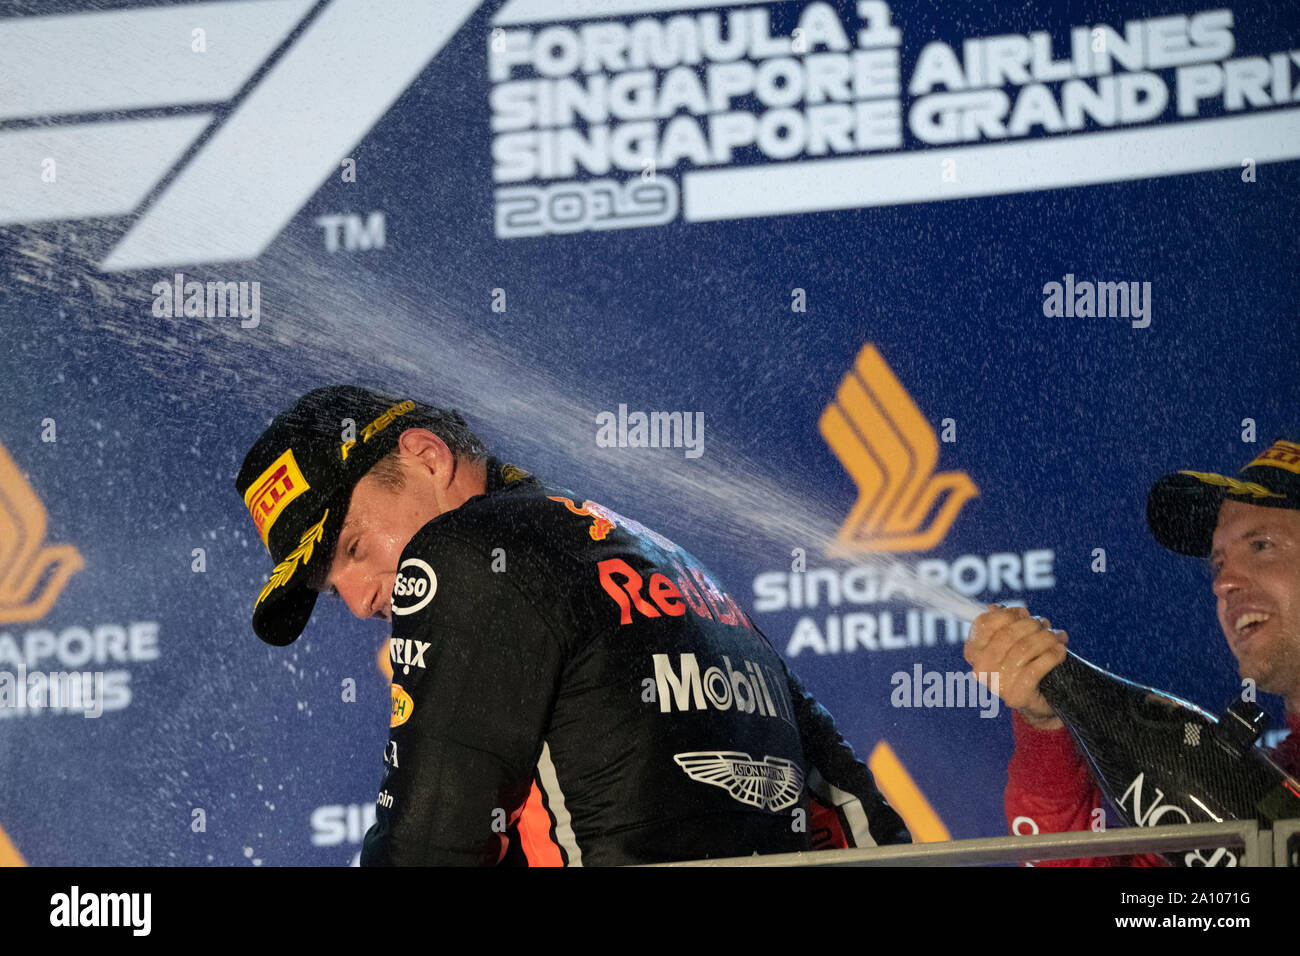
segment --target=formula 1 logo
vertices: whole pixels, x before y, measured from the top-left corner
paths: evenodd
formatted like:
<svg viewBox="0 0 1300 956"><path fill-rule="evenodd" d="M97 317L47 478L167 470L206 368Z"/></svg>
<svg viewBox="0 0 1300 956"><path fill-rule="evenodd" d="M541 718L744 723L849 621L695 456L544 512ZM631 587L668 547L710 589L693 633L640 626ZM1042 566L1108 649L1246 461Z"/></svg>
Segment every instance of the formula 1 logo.
<svg viewBox="0 0 1300 956"><path fill-rule="evenodd" d="M229 0L78 14L0 19L0 90L0 124L21 120L22 126L0 130L0 225L138 215L132 226L98 266L103 272L257 258L476 10L483 0L329 0Z"/></svg>
<svg viewBox="0 0 1300 956"><path fill-rule="evenodd" d="M873 345L865 345L819 420L819 429L825 441L858 486L858 499L837 536L837 546L848 552L884 552L928 550L941 542L963 504L979 491L965 472L934 473L938 458L938 444L933 429ZM937 505L937 511L926 527L921 525Z"/></svg>
<svg viewBox="0 0 1300 956"><path fill-rule="evenodd" d="M803 787L803 774L798 765L788 760L767 756L756 762L745 752L718 752L698 752L678 754L673 758L691 779L727 790L733 798L742 803L775 812L793 806L797 803Z"/></svg>
<svg viewBox="0 0 1300 956"><path fill-rule="evenodd" d="M83 568L83 559L73 545L46 545L44 541L47 518L46 510L33 488L6 450L0 444L0 625L41 619L51 608L72 574Z"/></svg>

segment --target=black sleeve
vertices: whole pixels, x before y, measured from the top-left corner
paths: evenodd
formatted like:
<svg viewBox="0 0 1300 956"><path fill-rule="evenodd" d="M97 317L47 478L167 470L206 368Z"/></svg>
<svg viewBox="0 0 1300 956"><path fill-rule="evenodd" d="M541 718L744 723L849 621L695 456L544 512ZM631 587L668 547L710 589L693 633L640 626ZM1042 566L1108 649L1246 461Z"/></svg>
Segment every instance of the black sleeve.
<svg viewBox="0 0 1300 956"><path fill-rule="evenodd" d="M911 837L903 821L879 792L870 769L858 760L852 748L839 733L829 712L816 701L787 667L788 686L809 769L808 784L810 795L839 818L848 846L868 847L874 845L911 843Z"/></svg>
<svg viewBox="0 0 1300 956"><path fill-rule="evenodd" d="M563 667L562 644L517 570L493 572L491 553L470 542L420 532L403 553L393 597L393 633L389 650L393 666L393 717L375 823L365 835L361 865L496 865L506 856L509 832L528 794ZM421 579L429 582L419 595Z"/></svg>

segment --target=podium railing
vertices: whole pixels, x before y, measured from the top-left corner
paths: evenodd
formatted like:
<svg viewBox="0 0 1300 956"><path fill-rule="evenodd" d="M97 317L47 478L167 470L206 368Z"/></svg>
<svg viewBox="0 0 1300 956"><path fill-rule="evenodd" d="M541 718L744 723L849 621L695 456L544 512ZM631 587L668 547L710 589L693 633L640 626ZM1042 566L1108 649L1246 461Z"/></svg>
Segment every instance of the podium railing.
<svg viewBox="0 0 1300 956"><path fill-rule="evenodd" d="M1296 862L1300 854L1300 819L1276 821L1271 832L1273 852L1273 865L1279 867L1300 866L1300 862ZM1261 830L1261 835L1268 832Z"/></svg>
<svg viewBox="0 0 1300 956"><path fill-rule="evenodd" d="M818 866L974 866L1147 853L1204 850L1221 847L1239 851L1239 866L1288 866L1287 845L1294 839L1300 843L1300 819L1276 822L1273 829L1261 828L1255 821L1236 821L1214 824L1171 825L1146 828L1125 828L1102 832L1073 832L946 841L893 846L766 855L660 864L664 866L735 866L758 867Z"/></svg>

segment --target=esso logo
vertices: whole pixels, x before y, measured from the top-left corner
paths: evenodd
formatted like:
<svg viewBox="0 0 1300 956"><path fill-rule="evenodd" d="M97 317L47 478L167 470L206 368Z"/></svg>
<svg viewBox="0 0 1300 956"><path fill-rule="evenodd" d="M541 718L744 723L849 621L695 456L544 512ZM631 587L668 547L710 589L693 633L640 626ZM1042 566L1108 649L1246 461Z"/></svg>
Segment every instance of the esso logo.
<svg viewBox="0 0 1300 956"><path fill-rule="evenodd" d="M431 567L425 562L417 558L410 558L400 564L392 593L391 611L395 615L405 615L417 612L425 607L434 596L437 586L437 578Z"/></svg>
<svg viewBox="0 0 1300 956"><path fill-rule="evenodd" d="M396 580L394 591L395 595L406 596L423 597L428 589L428 580L422 577L405 577L399 574Z"/></svg>

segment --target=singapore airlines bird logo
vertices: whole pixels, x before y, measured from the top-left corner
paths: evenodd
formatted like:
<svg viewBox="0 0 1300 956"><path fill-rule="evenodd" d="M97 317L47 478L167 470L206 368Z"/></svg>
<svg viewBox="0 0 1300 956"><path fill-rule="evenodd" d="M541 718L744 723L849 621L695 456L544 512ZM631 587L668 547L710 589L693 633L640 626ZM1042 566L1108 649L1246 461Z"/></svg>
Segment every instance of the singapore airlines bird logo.
<svg viewBox="0 0 1300 956"><path fill-rule="evenodd" d="M860 351L853 368L842 380L835 398L825 409L818 424L822 436L858 486L858 499L839 532L833 550L840 552L927 551L942 540L963 504L979 491L967 474L959 471L934 474L938 459L938 443L931 426L875 348L869 344Z"/></svg>
<svg viewBox="0 0 1300 956"><path fill-rule="evenodd" d="M796 763L781 758L765 757L760 761L754 761L747 752L694 752L675 755L674 759L693 780L726 789L738 802L773 811L779 811L795 805L798 801L803 785L803 773Z"/></svg>
<svg viewBox="0 0 1300 956"><path fill-rule="evenodd" d="M46 510L25 476L4 448L0 444L0 624L38 620L48 612L72 574L83 567L82 557L73 545L45 545Z"/></svg>

